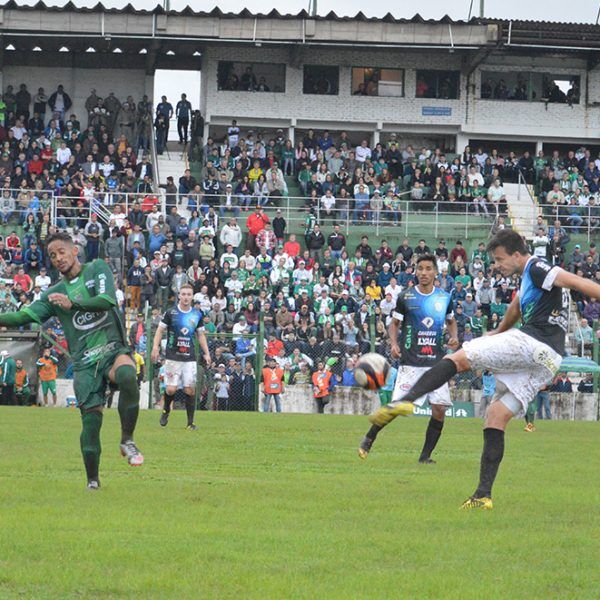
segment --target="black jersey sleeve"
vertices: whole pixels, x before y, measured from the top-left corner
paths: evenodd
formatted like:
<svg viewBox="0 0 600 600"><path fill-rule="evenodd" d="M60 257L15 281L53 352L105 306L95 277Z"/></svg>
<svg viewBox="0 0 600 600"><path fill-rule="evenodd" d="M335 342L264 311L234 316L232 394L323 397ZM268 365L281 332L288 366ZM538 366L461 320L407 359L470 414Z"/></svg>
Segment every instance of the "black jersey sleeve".
<svg viewBox="0 0 600 600"><path fill-rule="evenodd" d="M171 311L170 309L165 312L160 321L159 324L162 328L167 329L171 326L172 322Z"/></svg>
<svg viewBox="0 0 600 600"><path fill-rule="evenodd" d="M537 287L544 290L549 291L552 289L555 280L560 271L560 267L554 266L543 260L537 260L530 265L529 273L532 283Z"/></svg>
<svg viewBox="0 0 600 600"><path fill-rule="evenodd" d="M407 308L402 294L400 294L397 299L396 305L394 310L392 314L393 318L398 319L396 320L402 321L407 313Z"/></svg>

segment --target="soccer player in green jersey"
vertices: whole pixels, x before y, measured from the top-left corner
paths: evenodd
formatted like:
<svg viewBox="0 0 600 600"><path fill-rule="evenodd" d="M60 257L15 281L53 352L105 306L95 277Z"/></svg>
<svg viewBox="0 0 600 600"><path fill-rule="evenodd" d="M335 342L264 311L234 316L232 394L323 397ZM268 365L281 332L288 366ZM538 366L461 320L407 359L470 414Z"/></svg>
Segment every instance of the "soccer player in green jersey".
<svg viewBox="0 0 600 600"><path fill-rule="evenodd" d="M132 439L139 412L139 390L136 379L136 369L127 341L127 337L117 306L113 276L108 265L99 259L82 265L77 258L77 249L68 233L55 233L47 238L47 249L52 265L62 274L62 279L42 294L41 298L17 312L0 314L0 325L17 327L32 322L41 324L56 315L62 326L73 362L74 374L74 389L82 419L81 448L89 489L99 489L100 436L106 387L110 382L119 389L119 414L121 422L121 436L120 451L131 466L143 465L144 458Z"/></svg>

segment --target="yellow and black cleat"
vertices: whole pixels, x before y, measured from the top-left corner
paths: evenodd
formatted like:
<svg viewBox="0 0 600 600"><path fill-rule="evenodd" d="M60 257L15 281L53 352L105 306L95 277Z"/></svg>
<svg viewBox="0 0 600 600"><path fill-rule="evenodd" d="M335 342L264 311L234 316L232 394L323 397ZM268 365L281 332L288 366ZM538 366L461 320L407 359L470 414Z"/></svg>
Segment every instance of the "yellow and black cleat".
<svg viewBox="0 0 600 600"><path fill-rule="evenodd" d="M414 410L413 404L409 402L398 402L396 403L390 404L380 407L374 414L369 417L370 422L381 427L382 427L388 424L398 416L409 416L413 414Z"/></svg>
<svg viewBox="0 0 600 600"><path fill-rule="evenodd" d="M478 509L487 510L491 510L493 507L492 499L488 497L476 498L472 496L465 501L460 507L460 510Z"/></svg>
<svg viewBox="0 0 600 600"><path fill-rule="evenodd" d="M362 460L366 459L371 449L373 442L371 438L365 436L361 442L358 451L358 455Z"/></svg>

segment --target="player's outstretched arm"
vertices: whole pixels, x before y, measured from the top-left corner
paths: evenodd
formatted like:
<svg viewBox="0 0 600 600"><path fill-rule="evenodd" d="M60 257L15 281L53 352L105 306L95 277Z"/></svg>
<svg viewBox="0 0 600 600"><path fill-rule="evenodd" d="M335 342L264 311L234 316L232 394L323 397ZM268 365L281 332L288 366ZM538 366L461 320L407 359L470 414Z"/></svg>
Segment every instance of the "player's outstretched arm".
<svg viewBox="0 0 600 600"><path fill-rule="evenodd" d="M560 269L554 280L554 284L564 288L566 288L578 291L587 297L600 299L600 285L588 279L586 279L572 273L568 272L563 269Z"/></svg>
<svg viewBox="0 0 600 600"><path fill-rule="evenodd" d="M521 314L520 309L520 304L518 295L517 293L508 308L501 322L496 331L488 333L488 335L498 334L508 330L512 328L517 323L519 319Z"/></svg>
<svg viewBox="0 0 600 600"><path fill-rule="evenodd" d="M12 312L0 314L0 326L11 327L18 327L26 324L31 323L36 321L32 315L25 311L18 311L16 312Z"/></svg>

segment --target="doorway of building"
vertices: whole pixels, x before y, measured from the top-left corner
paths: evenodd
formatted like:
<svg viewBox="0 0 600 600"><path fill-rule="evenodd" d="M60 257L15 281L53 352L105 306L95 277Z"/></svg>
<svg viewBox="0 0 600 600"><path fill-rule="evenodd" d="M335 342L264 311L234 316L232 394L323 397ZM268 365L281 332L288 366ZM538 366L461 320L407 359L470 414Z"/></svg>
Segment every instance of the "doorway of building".
<svg viewBox="0 0 600 600"><path fill-rule="evenodd" d="M159 70L157 69L155 73L154 90L154 108L160 103L163 95L167 96L167 101L171 103L173 107L173 116L170 123L169 130L169 141L179 140L177 130L177 120L175 116L175 110L177 102L181 99L181 94L185 93L192 106L192 110L198 109L200 105L200 97L201 75L200 71L178 70Z"/></svg>

